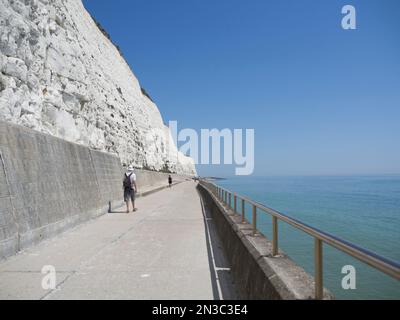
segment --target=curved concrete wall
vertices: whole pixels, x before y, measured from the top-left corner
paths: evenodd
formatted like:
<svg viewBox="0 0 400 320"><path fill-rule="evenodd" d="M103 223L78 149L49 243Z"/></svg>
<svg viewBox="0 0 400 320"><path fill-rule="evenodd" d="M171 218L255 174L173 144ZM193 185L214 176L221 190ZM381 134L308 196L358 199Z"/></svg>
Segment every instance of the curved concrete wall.
<svg viewBox="0 0 400 320"><path fill-rule="evenodd" d="M119 158L111 154L97 151L19 126L0 121L0 259L7 257L32 244L56 234L72 226L107 212L110 201L114 207L122 203L122 177L123 169ZM139 188L166 183L168 174L151 171L137 170Z"/></svg>

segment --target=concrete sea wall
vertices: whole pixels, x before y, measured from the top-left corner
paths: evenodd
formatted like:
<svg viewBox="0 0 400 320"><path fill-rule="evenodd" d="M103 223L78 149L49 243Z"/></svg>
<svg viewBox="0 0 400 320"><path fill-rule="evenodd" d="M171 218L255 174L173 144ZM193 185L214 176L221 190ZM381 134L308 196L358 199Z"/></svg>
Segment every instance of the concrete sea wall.
<svg viewBox="0 0 400 320"><path fill-rule="evenodd" d="M241 217L226 206L220 201L205 187L199 184L199 190L204 203L212 215L212 218L217 228L219 235L223 242L224 250L231 265L231 271L241 298L244 299L254 299L271 300L314 299L314 279L300 267L293 262L284 252L279 251L279 256L272 256L272 245L270 241L262 235L253 236L252 231L252 227L248 222L242 223ZM324 292L324 299L332 299L333 297L326 289Z"/></svg>
<svg viewBox="0 0 400 320"><path fill-rule="evenodd" d="M44 239L57 234L73 226L107 212L110 201L114 208L122 203L122 175L123 169L119 158L111 154L92 150L87 147L67 141L23 127L0 121L0 260ZM155 186L166 181L168 174L153 171L137 170L138 184L140 188ZM180 176L174 175L175 180Z"/></svg>

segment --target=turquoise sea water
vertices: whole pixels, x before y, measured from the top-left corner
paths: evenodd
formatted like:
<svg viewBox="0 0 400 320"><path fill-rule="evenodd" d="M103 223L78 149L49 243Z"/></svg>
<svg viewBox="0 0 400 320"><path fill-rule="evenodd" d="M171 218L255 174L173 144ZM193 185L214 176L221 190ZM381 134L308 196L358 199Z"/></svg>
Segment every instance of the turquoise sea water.
<svg viewBox="0 0 400 320"><path fill-rule="evenodd" d="M400 262L400 175L387 175L383 176L364 176L274 177L237 177L217 181L217 184L257 201L324 231L328 232L395 261ZM324 285L333 292L337 299L400 299L400 282L366 265L331 247L324 245ZM313 238L280 221L279 226L279 247L308 272L314 275L314 262L313 258L314 242ZM353 265L356 269L356 290L342 290L341 282L344 275L341 271L344 265ZM270 216L258 213L257 218L258 229L271 239L272 227ZM246 207L246 214L251 221L251 209Z"/></svg>

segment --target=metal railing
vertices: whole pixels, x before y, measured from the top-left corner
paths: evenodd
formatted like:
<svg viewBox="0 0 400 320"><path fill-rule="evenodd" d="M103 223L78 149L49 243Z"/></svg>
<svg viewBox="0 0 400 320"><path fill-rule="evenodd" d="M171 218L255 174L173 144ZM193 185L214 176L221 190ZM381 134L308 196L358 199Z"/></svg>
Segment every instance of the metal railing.
<svg viewBox="0 0 400 320"><path fill-rule="evenodd" d="M257 226L257 209L269 214L272 218L272 255L277 256L279 251L278 244L278 221L282 221L306 233L314 238L314 254L315 272L314 276L315 284L315 299L323 299L323 243L327 244L394 278L400 281L400 264L347 241L308 225L300 221L261 204L246 197L239 195L206 180L201 180L200 184L231 209L236 214L241 214L242 219L242 223L246 222L245 213L245 204L248 203L252 208L252 232L254 236L258 233ZM241 203L241 209L238 213L238 199ZM231 205L232 199L233 195L233 206Z"/></svg>

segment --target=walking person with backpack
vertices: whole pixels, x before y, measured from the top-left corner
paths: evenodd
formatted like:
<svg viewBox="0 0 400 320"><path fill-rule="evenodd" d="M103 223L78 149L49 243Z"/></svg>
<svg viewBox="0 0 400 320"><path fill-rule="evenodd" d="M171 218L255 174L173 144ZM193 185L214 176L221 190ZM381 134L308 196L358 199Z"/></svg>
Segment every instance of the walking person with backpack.
<svg viewBox="0 0 400 320"><path fill-rule="evenodd" d="M171 188L172 184L172 179L171 175L169 175L168 180L169 188Z"/></svg>
<svg viewBox="0 0 400 320"><path fill-rule="evenodd" d="M129 165L128 170L124 175L123 183L124 193L124 200L126 204L127 213L129 213L129 201L133 202L132 203L132 212L136 211L135 204L135 195L138 190L137 189L136 180L136 176L132 165Z"/></svg>

